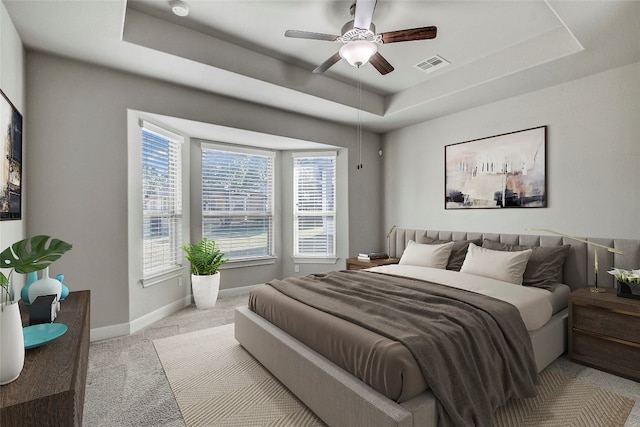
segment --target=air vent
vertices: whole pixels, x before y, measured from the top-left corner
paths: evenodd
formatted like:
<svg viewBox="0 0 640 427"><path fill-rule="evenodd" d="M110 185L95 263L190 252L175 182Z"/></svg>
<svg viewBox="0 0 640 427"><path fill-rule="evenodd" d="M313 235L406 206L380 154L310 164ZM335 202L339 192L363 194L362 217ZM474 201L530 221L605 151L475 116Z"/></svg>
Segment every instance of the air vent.
<svg viewBox="0 0 640 427"><path fill-rule="evenodd" d="M429 73L446 66L451 63L446 60L439 55L435 55L415 65L415 67L424 72Z"/></svg>

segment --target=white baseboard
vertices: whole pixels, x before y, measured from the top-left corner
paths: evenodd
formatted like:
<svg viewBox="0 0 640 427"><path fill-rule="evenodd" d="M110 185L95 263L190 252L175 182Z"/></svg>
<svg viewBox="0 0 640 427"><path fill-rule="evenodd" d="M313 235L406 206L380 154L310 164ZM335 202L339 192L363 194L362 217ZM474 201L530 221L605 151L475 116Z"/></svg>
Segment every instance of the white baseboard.
<svg viewBox="0 0 640 427"><path fill-rule="evenodd" d="M155 322L164 318L186 306L191 305L191 295L188 295L179 300L136 319L130 322L130 334L134 333Z"/></svg>
<svg viewBox="0 0 640 427"><path fill-rule="evenodd" d="M109 326L98 328L92 328L90 331L90 341L92 342L122 336L126 336L136 332L153 323L164 318L186 306L190 305L192 301L191 294L183 298L136 319L128 323Z"/></svg>
<svg viewBox="0 0 640 427"><path fill-rule="evenodd" d="M136 332L153 323L164 318L186 306L192 304L192 296L188 295L181 299L134 320L128 323L113 325L97 328L90 329L90 341L92 342L122 336L126 336ZM228 298L245 295L248 295L253 288L262 284L253 285L220 290L217 298Z"/></svg>
<svg viewBox="0 0 640 427"><path fill-rule="evenodd" d="M128 323L112 325L106 327L94 328L90 329L90 341L93 342L116 337L129 335L130 327Z"/></svg>

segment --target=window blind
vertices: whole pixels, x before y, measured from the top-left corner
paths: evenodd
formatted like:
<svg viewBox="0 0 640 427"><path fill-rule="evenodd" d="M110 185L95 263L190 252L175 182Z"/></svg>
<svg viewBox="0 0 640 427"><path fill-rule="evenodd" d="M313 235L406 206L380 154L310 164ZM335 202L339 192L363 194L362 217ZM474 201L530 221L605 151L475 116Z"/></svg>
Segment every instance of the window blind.
<svg viewBox="0 0 640 427"><path fill-rule="evenodd" d="M294 155L294 256L331 257L336 256L335 227L335 192L336 170L336 153L325 155Z"/></svg>
<svg viewBox="0 0 640 427"><path fill-rule="evenodd" d="M182 159L181 150L182 140L178 137L171 139L166 136L167 132L155 132L149 129L153 126L144 126L142 130L142 194L143 230L143 275L147 277L179 266L182 260L180 249L182 242L181 232L182 226Z"/></svg>
<svg viewBox="0 0 640 427"><path fill-rule="evenodd" d="M203 145L202 152L202 214L203 236L214 240L229 260L247 260L273 256L273 219L274 153L255 150L239 150L214 148Z"/></svg>

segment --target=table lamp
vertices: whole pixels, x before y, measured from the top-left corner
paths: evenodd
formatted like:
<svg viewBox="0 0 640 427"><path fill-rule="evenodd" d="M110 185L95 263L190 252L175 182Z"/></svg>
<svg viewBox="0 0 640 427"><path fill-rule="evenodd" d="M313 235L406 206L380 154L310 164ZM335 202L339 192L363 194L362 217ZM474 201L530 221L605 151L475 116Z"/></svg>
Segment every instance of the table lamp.
<svg viewBox="0 0 640 427"><path fill-rule="evenodd" d="M538 231L542 231L561 236L571 240L573 240L585 243L588 245L594 246L594 262L595 280L594 287L590 288L591 292L598 293L602 292L606 292L606 290L598 287L598 248L603 248L612 253L623 255L622 251L615 248L599 244L583 239L548 229L540 228L530 228L527 230Z"/></svg>
<svg viewBox="0 0 640 427"><path fill-rule="evenodd" d="M388 250L387 254L390 258L391 256L391 252L390 247L391 249L390 241L390 237L393 232L397 227L396 225L393 225L389 231L386 236L388 243Z"/></svg>

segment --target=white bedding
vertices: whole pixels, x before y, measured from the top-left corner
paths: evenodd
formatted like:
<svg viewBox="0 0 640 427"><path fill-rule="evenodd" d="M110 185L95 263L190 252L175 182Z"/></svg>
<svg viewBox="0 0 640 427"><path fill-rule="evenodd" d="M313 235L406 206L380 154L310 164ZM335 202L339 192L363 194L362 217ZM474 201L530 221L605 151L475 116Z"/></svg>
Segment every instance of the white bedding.
<svg viewBox="0 0 640 427"><path fill-rule="evenodd" d="M370 271L391 274L419 279L470 291L488 296L504 301L513 305L518 309L528 331L536 330L546 324L552 316L552 306L549 300L551 293L544 289L533 287L527 287L493 279L449 270L418 266L393 264L367 269Z"/></svg>

